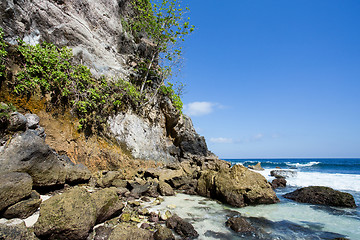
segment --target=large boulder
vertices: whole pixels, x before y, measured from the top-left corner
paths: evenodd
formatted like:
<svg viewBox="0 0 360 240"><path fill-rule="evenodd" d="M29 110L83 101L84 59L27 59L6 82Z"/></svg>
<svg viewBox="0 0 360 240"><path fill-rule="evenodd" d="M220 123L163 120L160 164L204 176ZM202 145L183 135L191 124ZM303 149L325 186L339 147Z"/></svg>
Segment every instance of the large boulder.
<svg viewBox="0 0 360 240"><path fill-rule="evenodd" d="M174 196L175 194L175 193L172 187L167 183L163 181L160 181L158 187L159 193L163 196Z"/></svg>
<svg viewBox="0 0 360 240"><path fill-rule="evenodd" d="M285 178L277 178L273 180L272 179L271 185L273 189L275 189L281 187L281 188L286 187L287 182Z"/></svg>
<svg viewBox="0 0 360 240"><path fill-rule="evenodd" d="M38 210L42 201L40 197L40 194L33 190L29 198L19 202L7 208L3 215L6 218L20 218L24 219L30 216Z"/></svg>
<svg viewBox="0 0 360 240"><path fill-rule="evenodd" d="M174 229L176 233L186 239L194 239L198 237L199 235L198 233L190 223L184 220L177 215L175 213L174 215L166 220L166 226L171 229Z"/></svg>
<svg viewBox="0 0 360 240"><path fill-rule="evenodd" d="M343 192L338 191L328 187L316 186L311 186L299 189L298 189L293 192L285 194L284 197L298 202L324 205L340 207L344 207L355 208L356 206L354 198L351 194Z"/></svg>
<svg viewBox="0 0 360 240"><path fill-rule="evenodd" d="M89 232L95 224L97 211L95 202L88 192L82 188L76 187L64 192L63 194L54 196L41 204L40 211L40 215L38 220L34 226L35 233L38 237L46 239L85 239L88 235Z"/></svg>
<svg viewBox="0 0 360 240"><path fill-rule="evenodd" d="M44 187L63 184L65 183L66 174L66 170L63 163L58 159L58 155L47 145L45 144L44 139L38 136L32 130L28 130L14 137L9 144L0 154L0 171L5 172L26 172L32 177L34 187Z"/></svg>
<svg viewBox="0 0 360 240"><path fill-rule="evenodd" d="M149 230L141 229L134 225L127 223L122 223L118 225L117 225L113 231L111 233L109 239L114 240L153 240L153 234Z"/></svg>
<svg viewBox="0 0 360 240"><path fill-rule="evenodd" d="M117 215L120 215L121 212L124 207L117 194L117 190L114 188L107 188L95 192L91 194L96 206L96 223L100 223L105 221Z"/></svg>
<svg viewBox="0 0 360 240"><path fill-rule="evenodd" d="M169 228L164 227L160 227L154 234L154 239L157 240L175 240L175 238L172 232Z"/></svg>
<svg viewBox="0 0 360 240"><path fill-rule="evenodd" d="M25 114L26 120L27 118L26 127L30 129L35 129L39 127L40 120L39 116L35 115L37 114L32 114L29 113Z"/></svg>
<svg viewBox="0 0 360 240"><path fill-rule="evenodd" d="M18 131L27 129L26 128L27 120L25 116L22 114L18 112L12 112L9 119L9 127L8 125L9 130L14 131Z"/></svg>
<svg viewBox="0 0 360 240"><path fill-rule="evenodd" d="M9 173L0 173L0 212L7 207L14 204L18 202L22 199L30 195L32 190L32 179L30 175L26 173L11 172Z"/></svg>
<svg viewBox="0 0 360 240"><path fill-rule="evenodd" d="M231 169L223 168L219 172L211 171L206 171L201 174L198 182L197 191L200 195L214 198L236 207L243 207L248 205L261 204L266 204L275 203L279 201L271 186L261 174L254 172L241 165L234 165Z"/></svg>

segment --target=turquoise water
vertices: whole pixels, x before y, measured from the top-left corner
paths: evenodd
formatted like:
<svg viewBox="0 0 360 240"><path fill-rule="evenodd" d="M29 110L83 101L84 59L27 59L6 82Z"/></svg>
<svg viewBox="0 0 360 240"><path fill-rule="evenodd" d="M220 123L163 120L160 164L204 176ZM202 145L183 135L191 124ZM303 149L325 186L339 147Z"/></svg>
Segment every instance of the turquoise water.
<svg viewBox="0 0 360 240"><path fill-rule="evenodd" d="M270 171L278 167L285 169L292 169L298 173L295 177L287 179L288 187L281 189L277 189L276 193L280 200L278 204L252 206L241 208L234 208L215 201L197 196L190 196L182 194L172 197L166 197L164 202L154 210L165 212L169 205L176 205L175 209L169 209L191 222L200 235L199 239L209 240L214 239L330 239L341 237L356 240L360 239L360 171L359 167L360 159L263 159L259 160L239 159L230 159L233 164L253 165L260 161L265 170L257 171L270 181L274 178L270 176ZM328 186L335 189L351 193L354 197L357 205L356 209L339 208L299 203L283 198L284 194L301 187L312 186L310 185ZM225 225L227 218L236 215L245 216L251 224L258 230L254 235L242 235L231 231Z"/></svg>

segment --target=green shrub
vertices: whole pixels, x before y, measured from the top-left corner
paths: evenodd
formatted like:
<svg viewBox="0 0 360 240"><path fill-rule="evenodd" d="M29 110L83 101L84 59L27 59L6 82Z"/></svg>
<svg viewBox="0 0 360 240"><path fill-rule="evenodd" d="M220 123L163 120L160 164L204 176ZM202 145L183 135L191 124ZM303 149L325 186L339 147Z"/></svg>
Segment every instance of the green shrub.
<svg viewBox="0 0 360 240"><path fill-rule="evenodd" d="M168 81L167 85L162 85L160 89L161 93L166 96L168 96L171 100L175 108L180 111L181 114L182 112L183 104L179 95L175 93L174 89L173 88L173 84L169 82Z"/></svg>
<svg viewBox="0 0 360 240"><path fill-rule="evenodd" d="M5 75L5 71L6 67L5 64L7 53L6 49L7 45L5 41L3 39L3 31L0 27L0 77L6 76Z"/></svg>

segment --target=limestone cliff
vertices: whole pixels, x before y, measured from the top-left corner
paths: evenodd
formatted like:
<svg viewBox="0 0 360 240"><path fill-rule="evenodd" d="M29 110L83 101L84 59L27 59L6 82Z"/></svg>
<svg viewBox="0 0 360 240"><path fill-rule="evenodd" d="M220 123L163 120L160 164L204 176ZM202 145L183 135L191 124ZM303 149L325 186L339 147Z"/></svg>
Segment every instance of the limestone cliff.
<svg viewBox="0 0 360 240"><path fill-rule="evenodd" d="M145 38L134 40L124 29L122 25L123 19L132 14L129 0L64 0L24 0L20 1L4 0L0 2L0 26L4 31L4 39L8 42L14 44L19 37L29 44L34 44L44 41L51 42L58 46L66 46L71 48L77 61L89 67L95 76L104 75L110 77L118 77L126 79L133 73L133 67L138 56L146 58L151 45ZM75 162L81 162L92 168L115 168L120 167L126 158L158 161L168 163L212 155L207 148L205 139L197 134L193 127L191 119L176 110L169 98L159 96L151 106L140 107L136 109L130 108L116 115L108 117L108 128L104 135L106 140L100 140L96 137L87 137L77 133L73 123L76 119L68 113L61 114L47 111L44 99L24 99L14 98L11 93L5 93L2 88L1 100L10 101L22 109L36 113L44 120L42 124L47 130L47 143L56 150L67 154ZM118 154L124 157L113 156ZM122 149L117 150L118 146Z"/></svg>

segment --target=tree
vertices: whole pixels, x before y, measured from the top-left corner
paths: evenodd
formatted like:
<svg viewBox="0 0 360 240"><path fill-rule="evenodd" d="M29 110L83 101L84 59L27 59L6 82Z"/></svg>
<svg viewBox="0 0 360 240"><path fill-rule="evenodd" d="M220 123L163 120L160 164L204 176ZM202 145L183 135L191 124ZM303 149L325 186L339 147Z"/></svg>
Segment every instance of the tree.
<svg viewBox="0 0 360 240"><path fill-rule="evenodd" d="M159 89L172 74L172 69L174 65L176 65L181 57L182 52L182 48L180 43L184 41L185 36L192 32L194 30L194 26L189 24L189 16L185 21L184 16L189 10L187 7L183 8L181 4L181 0L133 0L132 4L136 13L129 22L130 27L134 35L142 34L151 41L154 46L151 54L151 58L144 60L144 73L141 81L140 94L144 93L145 86L148 81L150 71L155 69L156 73L160 78L161 82L154 92L153 97L156 95Z"/></svg>

